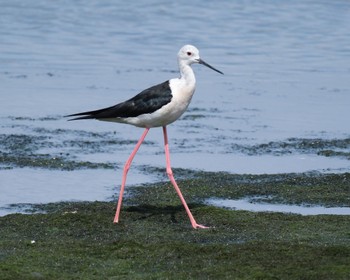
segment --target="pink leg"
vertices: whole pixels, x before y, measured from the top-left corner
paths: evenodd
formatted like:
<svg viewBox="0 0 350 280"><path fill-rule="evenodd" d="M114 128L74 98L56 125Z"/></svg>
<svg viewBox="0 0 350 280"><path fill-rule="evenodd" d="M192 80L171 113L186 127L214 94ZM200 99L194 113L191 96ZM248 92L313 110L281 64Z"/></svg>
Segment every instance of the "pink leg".
<svg viewBox="0 0 350 280"><path fill-rule="evenodd" d="M168 144L168 140L166 127L164 125L163 130L165 147L166 163L166 169L168 176L178 195L188 215L191 222L193 228L208 228L208 227L198 224L195 220L178 186L174 178L172 170L170 164L170 156Z"/></svg>
<svg viewBox="0 0 350 280"><path fill-rule="evenodd" d="M119 215L120 213L123 195L126 181L127 174L132 162L132 161L138 150L145 138L149 130L149 128L146 128L138 142L135 147L133 151L126 162L124 166L122 181L119 197L117 207L115 216L114 221L114 223L118 223L119 219Z"/></svg>

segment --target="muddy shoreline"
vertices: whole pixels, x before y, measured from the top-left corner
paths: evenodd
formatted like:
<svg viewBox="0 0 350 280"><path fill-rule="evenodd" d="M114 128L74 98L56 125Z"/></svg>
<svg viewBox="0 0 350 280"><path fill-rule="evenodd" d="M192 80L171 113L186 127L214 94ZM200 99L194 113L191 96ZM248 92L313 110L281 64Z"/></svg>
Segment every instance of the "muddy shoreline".
<svg viewBox="0 0 350 280"><path fill-rule="evenodd" d="M204 199L211 196L236 198L253 195L261 195L272 198L277 202L349 206L350 174L326 174L240 175L189 171L178 169L177 173L183 178L178 181L197 221L211 227L206 230L195 230L191 228L188 218L171 185L166 182L130 187L122 209L120 224L112 224L116 202L67 202L31 205L35 214L12 214L0 218L0 272L3 279L115 279L156 278L179 279L197 278L200 273L205 273L208 279L274 278L293 279L346 279L350 274L349 261L350 241L349 228L350 216L319 215L315 216L275 213L256 213L245 211L233 211L203 204Z"/></svg>

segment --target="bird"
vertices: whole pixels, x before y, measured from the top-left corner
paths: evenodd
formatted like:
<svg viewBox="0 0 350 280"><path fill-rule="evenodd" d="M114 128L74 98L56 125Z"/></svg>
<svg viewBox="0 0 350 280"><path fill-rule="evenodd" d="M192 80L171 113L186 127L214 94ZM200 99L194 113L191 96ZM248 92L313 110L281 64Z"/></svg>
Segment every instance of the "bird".
<svg viewBox="0 0 350 280"><path fill-rule="evenodd" d="M167 126L177 120L185 112L189 105L195 91L196 81L195 75L191 65L197 63L205 66L221 74L224 73L210 65L200 58L199 51L194 45L184 45L177 54L177 58L180 75L178 78L173 78L144 90L130 99L110 107L96 110L72 114L64 117L75 117L68 120L70 121L77 120L96 119L96 120L122 123L144 128L144 131L126 162L123 169L123 173L120 191L115 215L113 223L118 223L126 181L127 175L133 160L143 141L151 128L162 127L163 131L166 162L166 172L182 203L187 213L193 228L207 228L209 227L197 223L190 210L174 178L173 172L171 168L169 147L168 143Z"/></svg>

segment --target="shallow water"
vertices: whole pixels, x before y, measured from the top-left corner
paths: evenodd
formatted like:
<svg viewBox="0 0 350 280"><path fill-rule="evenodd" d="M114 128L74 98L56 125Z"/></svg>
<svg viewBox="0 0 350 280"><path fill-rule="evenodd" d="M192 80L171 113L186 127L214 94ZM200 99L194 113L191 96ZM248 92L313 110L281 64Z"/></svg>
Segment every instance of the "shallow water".
<svg viewBox="0 0 350 280"><path fill-rule="evenodd" d="M318 206L296 205L277 204L273 203L261 202L254 201L258 198L250 197L252 198L246 198L234 200L226 199L219 199L215 198L207 200L206 202L211 205L233 209L238 210L243 210L255 212L275 212L290 213L304 215L350 215L350 207L328 207Z"/></svg>
<svg viewBox="0 0 350 280"><path fill-rule="evenodd" d="M0 135L4 140L0 145L2 155L7 154L1 162L0 177L1 204L43 202L77 199L92 200L111 197L119 186L122 166L143 131L124 125L92 121L66 122L62 115L113 105L130 97L149 86L177 76L176 53L181 46L188 43L196 45L200 49L202 58L225 73L224 77L200 65L193 65L197 78L197 90L189 109L180 120L169 126L170 147L173 167L256 174L316 171L323 172L346 172L350 170L350 108L350 3L346 1L259 1L218 1L210 3L203 1L178 1L174 3L151 1L146 4L102 1L34 1L0 1L0 84ZM164 163L161 129L153 129L147 137L147 144L141 147L129 176L129 184L159 180L162 175L144 170L142 166L163 167ZM112 164L116 170L90 169L85 166L84 172L63 170L58 165L42 166L7 159L10 153L18 158L40 155L63 158L63 168L67 161L86 161ZM22 166L30 169L32 176L22 176ZM74 186L77 195L70 191ZM39 199L33 194L40 192Z"/></svg>

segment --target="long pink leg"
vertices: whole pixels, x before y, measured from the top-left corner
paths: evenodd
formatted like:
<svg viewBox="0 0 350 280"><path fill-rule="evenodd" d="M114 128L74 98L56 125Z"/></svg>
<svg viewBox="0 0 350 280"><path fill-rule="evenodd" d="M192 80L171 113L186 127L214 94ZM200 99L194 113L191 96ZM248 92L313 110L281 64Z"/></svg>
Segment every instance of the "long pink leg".
<svg viewBox="0 0 350 280"><path fill-rule="evenodd" d="M165 146L166 164L166 171L168 176L178 195L188 215L191 222L193 228L209 228L205 226L198 224L195 220L178 186L174 178L170 163L170 156L168 142L167 131L166 126L163 127L164 141Z"/></svg>
<svg viewBox="0 0 350 280"><path fill-rule="evenodd" d="M146 128L138 142L135 147L133 151L126 162L124 166L122 181L119 197L117 207L115 216L114 221L114 223L118 223L119 219L119 216L121 208L123 195L126 181L127 174L132 162L132 161L138 150L145 138L149 130L149 128Z"/></svg>

